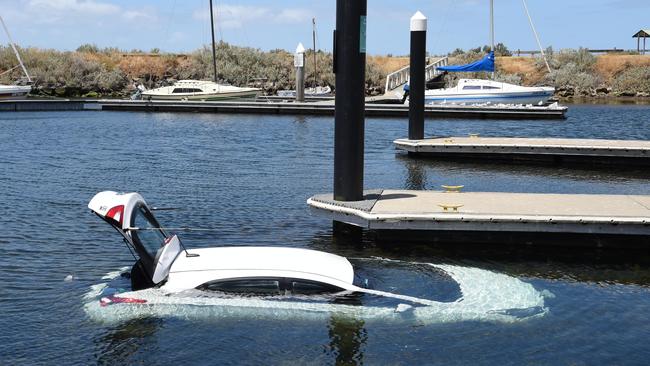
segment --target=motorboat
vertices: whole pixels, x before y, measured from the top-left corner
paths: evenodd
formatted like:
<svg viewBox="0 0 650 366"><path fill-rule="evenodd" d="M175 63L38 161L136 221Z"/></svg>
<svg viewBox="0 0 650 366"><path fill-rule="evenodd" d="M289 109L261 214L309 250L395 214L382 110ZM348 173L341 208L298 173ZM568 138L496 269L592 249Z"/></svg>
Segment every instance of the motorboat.
<svg viewBox="0 0 650 366"><path fill-rule="evenodd" d="M28 85L6 85L0 84L0 100L13 99L20 99L25 97L32 89L31 85L32 81L30 76L26 68L23 63L19 53L12 39L8 29L2 17L0 15L0 22L9 40L9 42L20 65L3 72L2 74L9 72L16 68L21 67Z"/></svg>
<svg viewBox="0 0 650 366"><path fill-rule="evenodd" d="M314 87L306 88L304 94L307 97L316 97L331 96L332 92L331 87L327 86L318 86ZM296 97L296 90L279 90L277 93L278 96L283 97L287 97L292 98Z"/></svg>
<svg viewBox="0 0 650 366"><path fill-rule="evenodd" d="M171 86L167 86L148 90L140 91L141 98L145 100L219 100L250 97L254 99L262 90L258 88L239 87L217 83L212 81L186 80L181 80L176 82Z"/></svg>
<svg viewBox="0 0 650 366"><path fill-rule="evenodd" d="M213 81L197 80L181 80L176 82L170 86L166 86L149 90L144 90L140 84L136 92L131 99L158 100L193 100L197 101L216 100L222 100L240 98L255 98L262 90L258 88L240 87L218 83L215 40L214 29L214 21L212 0L209 3L211 27L212 45Z"/></svg>
<svg viewBox="0 0 650 366"><path fill-rule="evenodd" d="M23 86L24 85L0 85L0 100L15 99L21 99L25 97L31 90L31 86L27 85Z"/></svg>
<svg viewBox="0 0 650 366"><path fill-rule="evenodd" d="M425 90L425 104L443 104L450 103L457 104L464 103L477 104L481 103L508 104L526 104L541 105L547 103L549 99L554 95L555 87L528 87L490 80L480 79L460 79L455 87L440 89Z"/></svg>

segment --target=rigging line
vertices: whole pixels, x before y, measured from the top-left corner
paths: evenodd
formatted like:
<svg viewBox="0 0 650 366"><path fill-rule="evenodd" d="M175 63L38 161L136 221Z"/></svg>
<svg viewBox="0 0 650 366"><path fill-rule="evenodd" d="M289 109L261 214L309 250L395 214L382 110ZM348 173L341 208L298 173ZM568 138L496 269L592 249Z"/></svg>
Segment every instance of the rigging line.
<svg viewBox="0 0 650 366"><path fill-rule="evenodd" d="M215 17L217 25L217 33L219 37L220 42L223 42L224 38L224 33L221 25L221 21L223 18L223 12L220 5L218 1L216 1Z"/></svg>
<svg viewBox="0 0 650 366"><path fill-rule="evenodd" d="M450 5L446 7L446 9L439 27L437 34L434 35L433 40L431 47L433 49L437 46L438 41L440 38L440 36L446 27L448 20L449 14L454 8L455 10L456 1L450 1L449 3Z"/></svg>
<svg viewBox="0 0 650 366"><path fill-rule="evenodd" d="M129 227L124 229L126 231L158 231L162 229L170 231L176 231L199 232L203 232L220 231L224 229L212 228L203 228L181 227L169 227L151 228L133 227Z"/></svg>
<svg viewBox="0 0 650 366"><path fill-rule="evenodd" d="M527 14L531 28L533 32L539 47L542 56L548 71L551 73L551 69L547 60L545 53L543 49L539 38L535 28L531 17L527 6L526 0L522 0L526 14Z"/></svg>
<svg viewBox="0 0 650 366"><path fill-rule="evenodd" d="M0 76L1 76L10 72L20 67L20 65L17 65L13 67L1 73L0 72Z"/></svg>
<svg viewBox="0 0 650 366"><path fill-rule="evenodd" d="M20 65L22 68L25 75L30 83L32 82L30 75L28 73L16 48L6 25L2 17L0 15L0 22L2 25L9 40L11 46L18 60Z"/></svg>
<svg viewBox="0 0 650 366"><path fill-rule="evenodd" d="M176 0L173 0L171 10L171 14L170 12L169 18L166 25L164 40L168 40L169 38L169 33L172 23L175 11L176 4Z"/></svg>

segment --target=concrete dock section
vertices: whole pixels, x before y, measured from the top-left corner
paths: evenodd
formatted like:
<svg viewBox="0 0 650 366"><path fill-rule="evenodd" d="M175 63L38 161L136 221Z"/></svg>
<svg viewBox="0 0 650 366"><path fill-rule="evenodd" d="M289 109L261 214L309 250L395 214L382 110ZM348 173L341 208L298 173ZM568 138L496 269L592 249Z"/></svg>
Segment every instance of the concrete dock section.
<svg viewBox="0 0 650 366"><path fill-rule="evenodd" d="M417 155L457 158L517 160L544 160L558 162L588 162L641 165L650 165L650 141L632 140L573 139L561 138L519 138L497 137L482 137L473 135L465 137L438 137L419 140L399 139L394 141L395 148Z"/></svg>
<svg viewBox="0 0 650 366"><path fill-rule="evenodd" d="M380 190L365 192L363 201L350 202L334 201L331 194L312 196L307 203L316 212L333 220L373 230L386 230L413 237L431 237L426 232L468 233L508 233L515 236L519 234L546 234L632 237L643 245L650 246L650 196L636 195L543 194L476 192L456 192L461 187L447 187L447 191Z"/></svg>

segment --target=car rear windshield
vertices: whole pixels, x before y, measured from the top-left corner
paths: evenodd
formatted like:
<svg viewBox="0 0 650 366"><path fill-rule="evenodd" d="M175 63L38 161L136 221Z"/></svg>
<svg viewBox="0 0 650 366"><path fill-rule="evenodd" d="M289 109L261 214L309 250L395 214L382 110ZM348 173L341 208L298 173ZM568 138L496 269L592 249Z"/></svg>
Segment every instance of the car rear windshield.
<svg viewBox="0 0 650 366"><path fill-rule="evenodd" d="M134 209L132 219L132 226L138 228L132 232L134 242L144 248L153 260L161 246L163 246L166 236L165 232L161 229L159 224L149 210L144 205L140 205Z"/></svg>

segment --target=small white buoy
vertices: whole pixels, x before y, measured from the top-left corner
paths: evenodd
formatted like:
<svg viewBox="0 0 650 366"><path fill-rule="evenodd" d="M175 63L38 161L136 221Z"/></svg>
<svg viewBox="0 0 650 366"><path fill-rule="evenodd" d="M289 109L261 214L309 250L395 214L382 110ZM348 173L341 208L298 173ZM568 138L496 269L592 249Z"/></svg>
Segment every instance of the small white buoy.
<svg viewBox="0 0 650 366"><path fill-rule="evenodd" d="M64 280L65 281L72 281L76 278L72 275L69 275L65 277Z"/></svg>

